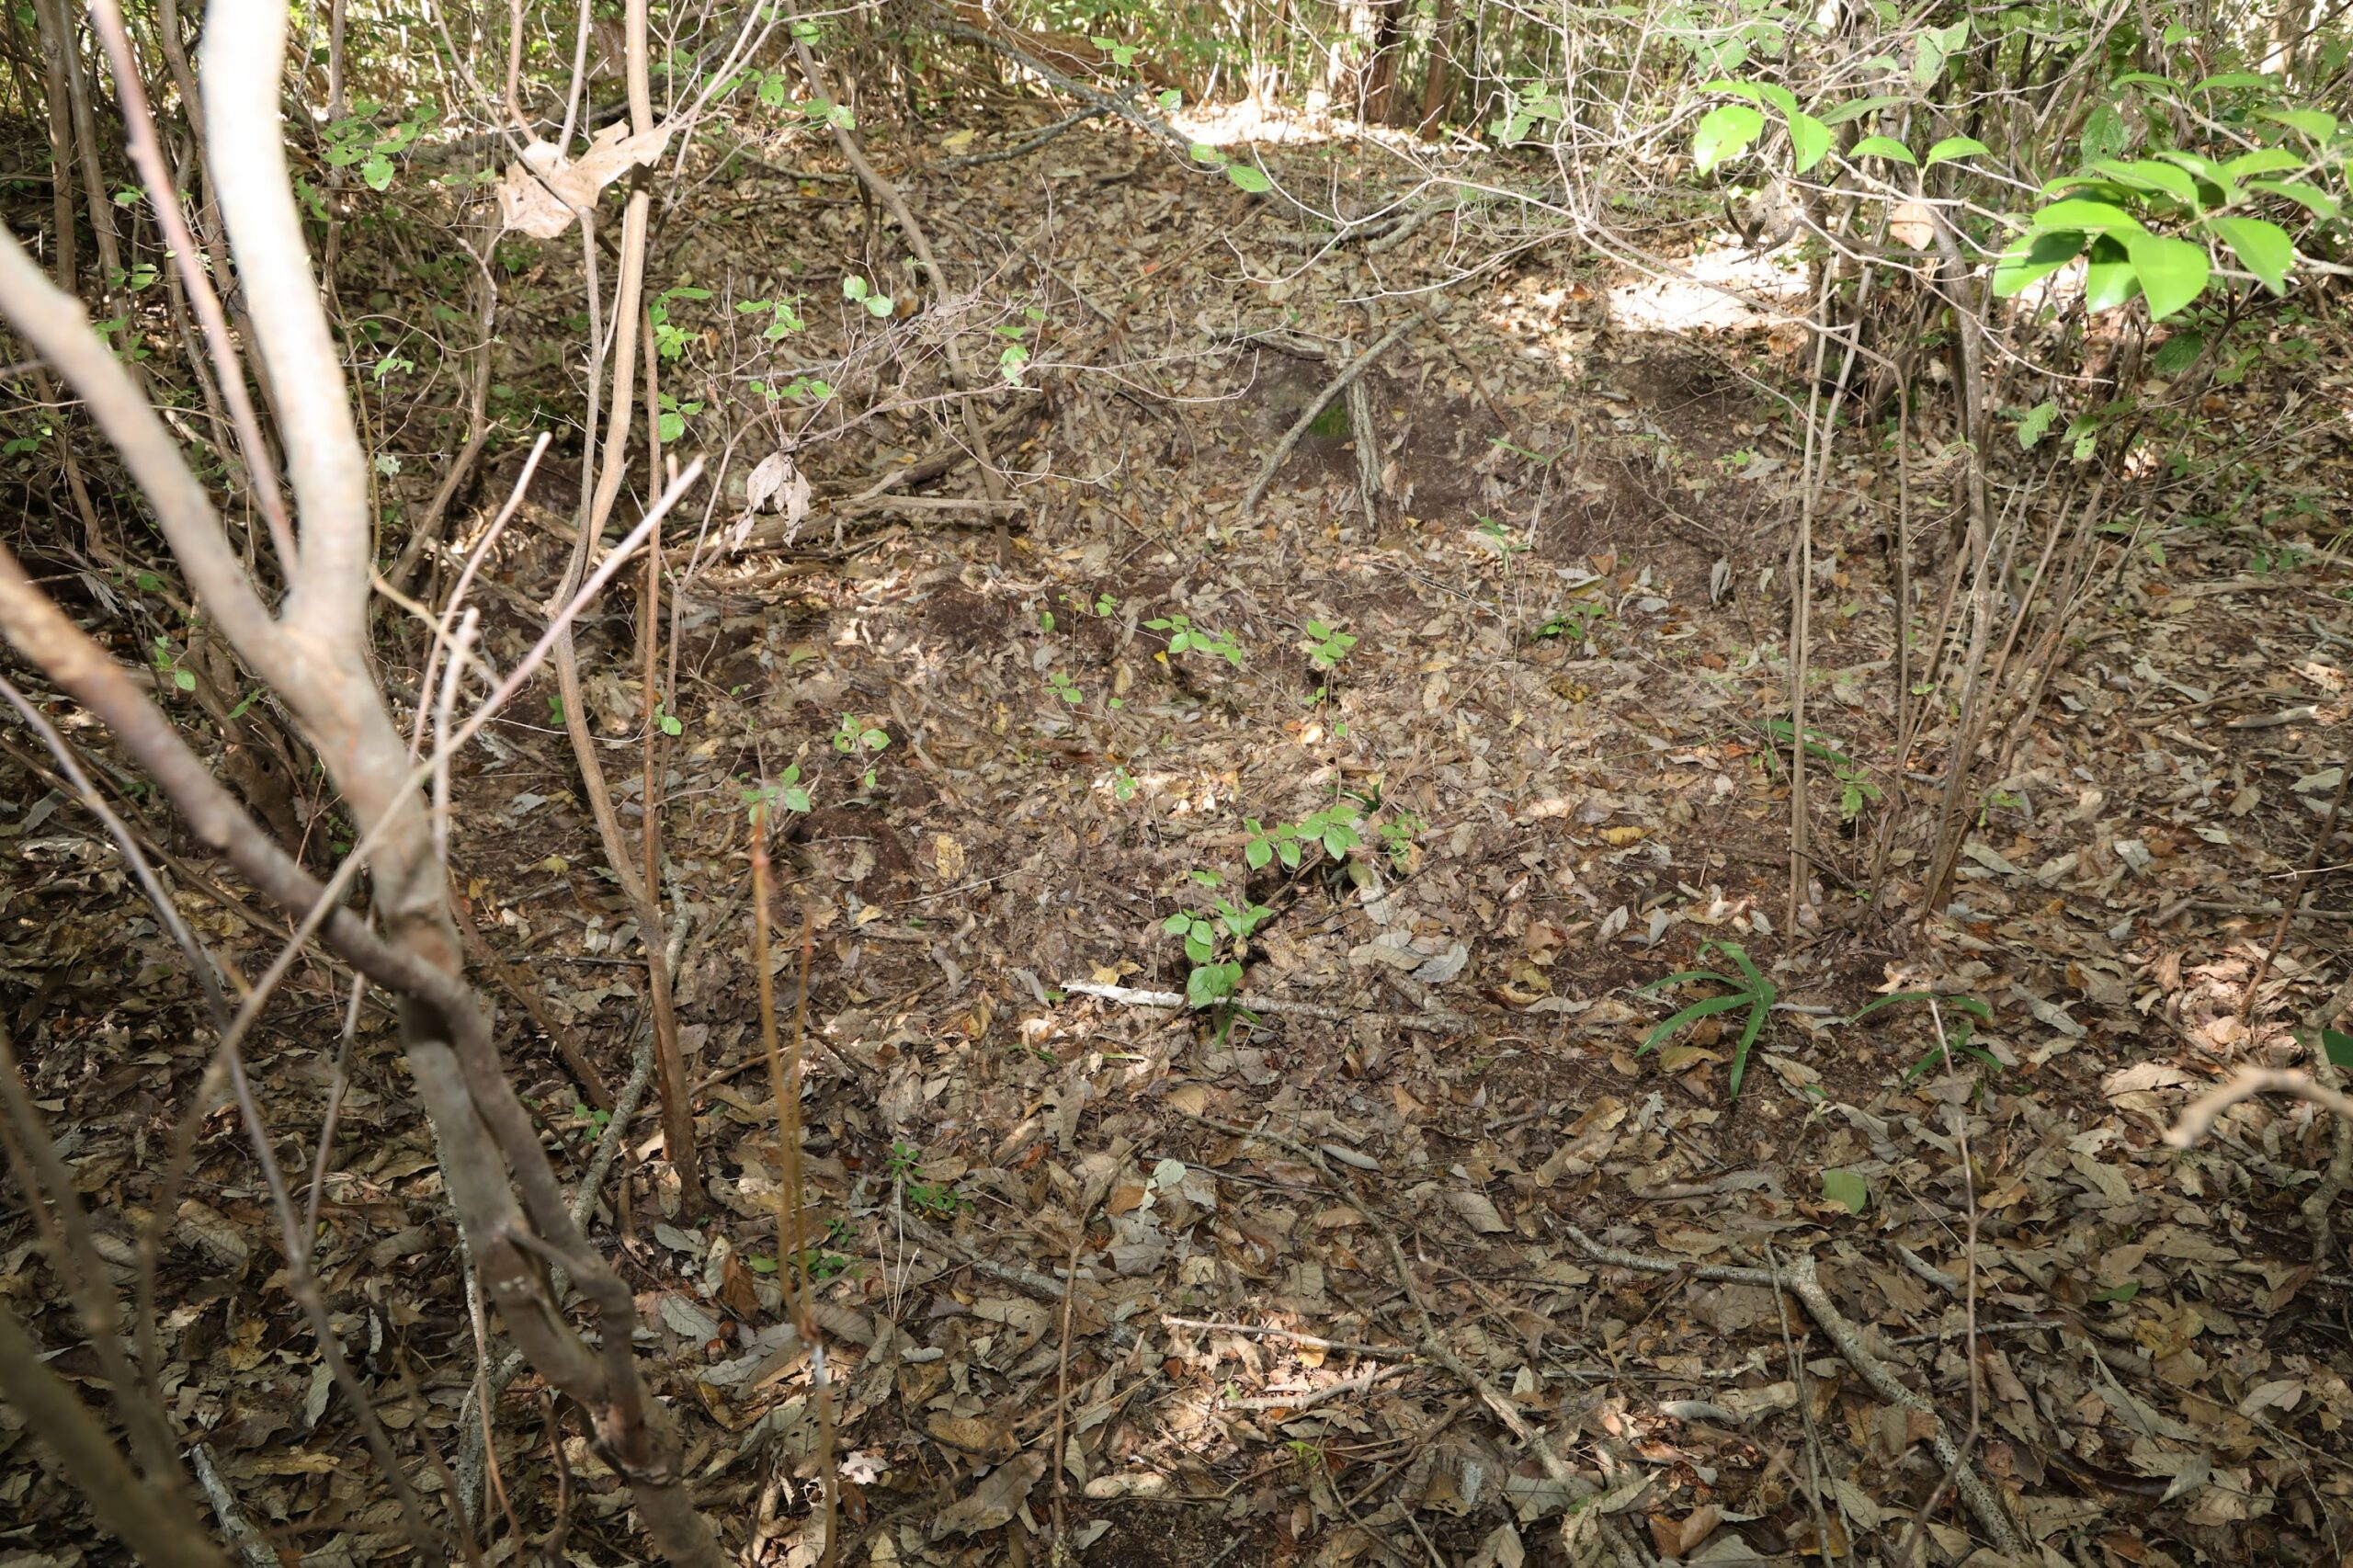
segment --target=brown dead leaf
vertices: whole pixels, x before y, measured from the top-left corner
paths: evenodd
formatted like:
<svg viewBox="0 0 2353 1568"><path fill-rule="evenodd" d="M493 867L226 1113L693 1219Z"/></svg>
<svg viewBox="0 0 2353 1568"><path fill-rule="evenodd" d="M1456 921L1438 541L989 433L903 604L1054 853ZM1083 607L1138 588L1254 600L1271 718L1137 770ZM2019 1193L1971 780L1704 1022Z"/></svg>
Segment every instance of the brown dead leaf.
<svg viewBox="0 0 2353 1568"><path fill-rule="evenodd" d="M1048 1467L1048 1458L1041 1452L1029 1452L995 1469L968 1494L936 1516L929 1528L934 1540L949 1534L977 1534L999 1528L1011 1520Z"/></svg>
<svg viewBox="0 0 2353 1568"><path fill-rule="evenodd" d="M992 1459L1007 1457L1015 1446L1012 1435L1002 1422L989 1420L982 1417L938 1414L929 1418L928 1428L933 1436L949 1446Z"/></svg>
<svg viewBox="0 0 2353 1568"><path fill-rule="evenodd" d="M602 189L633 167L659 160L673 132L667 124L640 135L630 135L628 121L617 121L597 136L588 153L576 162L567 161L556 146L535 139L502 177L497 190L505 227L543 239L558 238L570 228L576 211L593 206Z"/></svg>

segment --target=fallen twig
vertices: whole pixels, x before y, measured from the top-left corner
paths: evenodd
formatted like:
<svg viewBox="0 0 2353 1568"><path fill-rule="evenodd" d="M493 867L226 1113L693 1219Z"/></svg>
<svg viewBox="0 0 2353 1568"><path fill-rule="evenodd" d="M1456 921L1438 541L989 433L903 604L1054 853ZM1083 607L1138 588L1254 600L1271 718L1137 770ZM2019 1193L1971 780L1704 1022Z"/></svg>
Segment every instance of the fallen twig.
<svg viewBox="0 0 2353 1568"><path fill-rule="evenodd" d="M1935 1453L1952 1473L1954 1489L1997 1551L2017 1558L2024 1552L2023 1540L1994 1491L1971 1464L1933 1404L1904 1384L1863 1343L1859 1331L1838 1310L1819 1280L1812 1255L1800 1254L1783 1269L1727 1266L1695 1266L1606 1246L1572 1225L1567 1234L1596 1261L1644 1272L1682 1275L1703 1280L1763 1286L1793 1293L1862 1380L1881 1399L1924 1415L1931 1423L1930 1440Z"/></svg>
<svg viewBox="0 0 2353 1568"><path fill-rule="evenodd" d="M278 1555L251 1526L218 1469L209 1444L193 1444L188 1454L199 1483L212 1507L225 1537L233 1543L241 1559L251 1568L278 1568Z"/></svg>
<svg viewBox="0 0 2353 1568"><path fill-rule="evenodd" d="M1063 982L1064 992L1093 996L1124 1006L1188 1009L1188 999L1178 993L1141 990L1091 982ZM1360 1015L1322 1005L1242 994L1228 999L1231 1005L1254 1012L1304 1017L1345 1024ZM1405 1028L1432 1032L1468 1031L1475 1027L1472 1020L1462 1015L1435 1010L1421 1014L1401 1013L1380 1015Z"/></svg>
<svg viewBox="0 0 2353 1568"><path fill-rule="evenodd" d="M975 1271L1048 1301L1059 1303L1064 1299L1064 1283L1031 1269L995 1261L945 1232L933 1227L909 1213L893 1220L920 1244L960 1259ZM1137 1343L1137 1331L1123 1323L1108 1322L1104 1332L1115 1346L1129 1349Z"/></svg>
<svg viewBox="0 0 2353 1568"><path fill-rule="evenodd" d="M1251 486L1240 508L1239 517L1246 521L1255 512L1264 494L1306 430L1336 397L1341 396L1360 375L1420 319L1418 315L1398 324L1345 367L1309 404L1269 455Z"/></svg>
<svg viewBox="0 0 2353 1568"><path fill-rule="evenodd" d="M1279 1338L1314 1349L1380 1358L1403 1360L1414 1358L1420 1352L1408 1346L1387 1346L1336 1340L1275 1326L1185 1318L1164 1314L1161 1321L1167 1326L1211 1332L1231 1333L1247 1336Z"/></svg>
<svg viewBox="0 0 2353 1568"><path fill-rule="evenodd" d="M2286 1094L2309 1100L2349 1119L2353 1119L2353 1098L2323 1085L2306 1073L2273 1069L2242 1068L2238 1074L2185 1107L2175 1126L2165 1134L2165 1142L2175 1149L2188 1149L2206 1134L2222 1111L2247 1099L2266 1094Z"/></svg>

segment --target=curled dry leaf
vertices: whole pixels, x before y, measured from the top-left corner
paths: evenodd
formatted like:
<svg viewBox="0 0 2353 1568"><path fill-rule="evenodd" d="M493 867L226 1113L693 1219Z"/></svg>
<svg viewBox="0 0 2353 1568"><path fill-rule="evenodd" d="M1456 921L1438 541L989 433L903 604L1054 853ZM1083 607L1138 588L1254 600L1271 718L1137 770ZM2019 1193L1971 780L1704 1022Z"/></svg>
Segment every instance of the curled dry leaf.
<svg viewBox="0 0 2353 1568"><path fill-rule="evenodd" d="M592 206L604 187L633 167L660 159L673 132L667 124L640 135L630 135L627 122L620 120L597 135L586 153L576 162L566 160L557 146L536 139L508 168L498 185L503 226L545 240L559 237L569 229L577 211Z"/></svg>
<svg viewBox="0 0 2353 1568"><path fill-rule="evenodd" d="M745 503L747 516L769 509L782 514L786 520L785 543L792 543L810 508L812 486L790 453L777 450L758 462L746 480Z"/></svg>
<svg viewBox="0 0 2353 1568"><path fill-rule="evenodd" d="M1011 1520L1048 1466L1046 1455L1031 1451L995 1470L969 1494L934 1517L929 1530L933 1540L948 1534L975 1534L996 1528Z"/></svg>

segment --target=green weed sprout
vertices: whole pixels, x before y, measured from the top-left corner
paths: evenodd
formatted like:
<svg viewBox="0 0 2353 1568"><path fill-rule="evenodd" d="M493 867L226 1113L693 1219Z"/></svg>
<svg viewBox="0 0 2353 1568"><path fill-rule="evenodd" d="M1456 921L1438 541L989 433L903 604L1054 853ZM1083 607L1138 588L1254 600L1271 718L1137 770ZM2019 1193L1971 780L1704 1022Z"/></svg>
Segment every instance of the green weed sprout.
<svg viewBox="0 0 2353 1568"><path fill-rule="evenodd" d="M1890 1006L1906 1003L1927 1003L1941 1008L1952 1008L1960 1014L1945 1024L1942 1041L1932 1045L1906 1073L1904 1081L1907 1085L1918 1080L1949 1052L1954 1056L1966 1056L1998 1074L2004 1065L1989 1051L1972 1042L1975 1027L1980 1023L1991 1023L1991 1010L1985 1003L1966 995L1926 991L1904 991L1884 995L1865 1006L1845 1021L1851 1025Z"/></svg>
<svg viewBox="0 0 2353 1568"><path fill-rule="evenodd" d="M1643 1054L1704 1017L1748 1007L1748 1017L1735 1047L1729 1082L1730 1096L1736 1100L1744 1080L1748 1054L1777 997L1777 987L1762 974L1740 944L1728 940L1712 940L1702 945L1697 956L1704 962L1711 952L1720 951L1731 959L1740 971L1737 976L1715 971L1695 970L1670 974L1636 988L1637 994L1690 982L1708 981L1730 989L1731 994L1709 998L1688 1006L1651 1029L1636 1054Z"/></svg>

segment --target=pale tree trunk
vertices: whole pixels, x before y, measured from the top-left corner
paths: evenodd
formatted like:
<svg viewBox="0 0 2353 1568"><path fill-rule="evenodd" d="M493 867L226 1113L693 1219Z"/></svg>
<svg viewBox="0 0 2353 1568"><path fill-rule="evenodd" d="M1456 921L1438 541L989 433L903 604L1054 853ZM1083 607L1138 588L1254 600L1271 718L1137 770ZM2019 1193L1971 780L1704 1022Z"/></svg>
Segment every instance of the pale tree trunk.
<svg viewBox="0 0 2353 1568"><path fill-rule="evenodd" d="M2310 15L2310 0L2279 0L2272 20L2269 46L2260 68L2263 73L2287 78L2293 74Z"/></svg>
<svg viewBox="0 0 2353 1568"><path fill-rule="evenodd" d="M509 1333L548 1384L582 1410L599 1454L631 1486L657 1555L672 1562L718 1568L725 1561L682 1481L678 1434L634 1362L631 1291L584 1238L532 1122L502 1071L483 1010L463 979L460 943L447 904L448 878L415 768L372 674L367 617L373 546L367 460L308 253L285 162L278 95L285 71L286 0L212 0L199 68L208 157L223 228L251 314L253 353L279 393L280 438L300 523L281 607L265 603L171 434L76 302L45 279L12 237L0 233L0 310L35 354L62 374L120 455L212 624L290 710L363 833L377 929L338 908L318 926L330 946L399 1000L402 1043L435 1136L443 1181L472 1256ZM123 667L63 615L0 547L0 634L106 725L203 840L256 886L300 915L327 903L327 893L246 814ZM600 1346L585 1343L547 1292L549 1268L564 1269L597 1312Z"/></svg>

